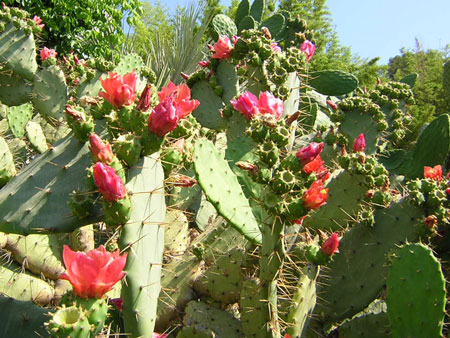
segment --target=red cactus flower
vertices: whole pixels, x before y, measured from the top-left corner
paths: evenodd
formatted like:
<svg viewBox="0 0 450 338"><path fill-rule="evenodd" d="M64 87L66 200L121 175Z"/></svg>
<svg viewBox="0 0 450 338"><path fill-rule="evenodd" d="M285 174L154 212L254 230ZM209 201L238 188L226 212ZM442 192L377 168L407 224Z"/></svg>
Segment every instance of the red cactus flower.
<svg viewBox="0 0 450 338"><path fill-rule="evenodd" d="M338 251L339 243L339 237L337 233L333 233L329 238L324 241L321 247L321 251L327 256L330 256L337 252L340 252Z"/></svg>
<svg viewBox="0 0 450 338"><path fill-rule="evenodd" d="M353 148L353 152L364 152L366 145L365 138L363 133L361 133L354 141Z"/></svg>
<svg viewBox="0 0 450 338"><path fill-rule="evenodd" d="M125 274L123 270L125 266L127 257L127 252L120 257L119 250L113 253L107 252L103 245L86 253L82 252L74 252L66 245L64 245L63 254L63 258L67 271L58 277L67 280L72 284L75 295L82 298L102 298L105 293L111 290L116 283L123 278Z"/></svg>
<svg viewBox="0 0 450 338"><path fill-rule="evenodd" d="M237 100L231 100L232 106L233 104L234 109L242 113L247 120L249 120L254 116L260 113L258 105L258 98L253 93L249 92L244 92L246 93L241 94Z"/></svg>
<svg viewBox="0 0 450 338"><path fill-rule="evenodd" d="M125 186L120 177L116 173L114 169L105 164L101 162L97 162L94 166L93 171L94 181L99 190L103 197L107 201L117 201L126 197L127 194Z"/></svg>
<svg viewBox="0 0 450 338"><path fill-rule="evenodd" d="M38 16L34 16L33 19L32 19L39 28L42 28L46 25L42 24L42 19Z"/></svg>
<svg viewBox="0 0 450 338"><path fill-rule="evenodd" d="M126 105L131 105L135 101L136 95L135 91L136 89L136 75L134 69L132 72L122 76L116 73L108 72L108 78L104 79L100 78L101 83L105 91L102 91L98 94L105 99L110 103L117 109L119 109Z"/></svg>
<svg viewBox="0 0 450 338"><path fill-rule="evenodd" d="M304 165L302 171L307 174L311 174L314 173L318 175L324 174L327 170L324 165L324 161L321 158L319 154L317 157L316 157L311 161Z"/></svg>
<svg viewBox="0 0 450 338"><path fill-rule="evenodd" d="M328 193L329 189L323 187L321 180L317 180L312 183L310 188L305 192L302 198L304 206L308 209L316 209L325 204L328 197Z"/></svg>
<svg viewBox="0 0 450 338"><path fill-rule="evenodd" d="M284 104L282 100L277 98L269 92L265 91L266 92L261 92L259 95L258 106L261 114L270 114L274 116L277 120L280 118L284 111Z"/></svg>
<svg viewBox="0 0 450 338"><path fill-rule="evenodd" d="M232 43L232 42L228 36L220 36L218 40L211 49L211 50L215 51L211 58L218 59L226 59L231 57L231 53L234 47Z"/></svg>
<svg viewBox="0 0 450 338"><path fill-rule="evenodd" d="M136 107L139 111L144 112L148 111L151 105L151 101L152 95L151 85L146 85L146 86L142 92L137 107Z"/></svg>
<svg viewBox="0 0 450 338"><path fill-rule="evenodd" d="M45 46L42 50L41 48L40 54L41 60L44 61L48 59L49 58L56 58L57 54L57 53L54 49L50 49L46 47Z"/></svg>
<svg viewBox="0 0 450 338"><path fill-rule="evenodd" d="M190 114L194 110L199 106L200 102L194 99L191 100L191 93L189 87L185 84L180 85L176 86L173 82L169 82L168 86L162 89L158 94L160 101L161 102L171 98L176 109L179 119L184 118Z"/></svg>
<svg viewBox="0 0 450 338"><path fill-rule="evenodd" d="M433 167L424 166L424 177L427 178L437 181L440 181L442 178L442 167L441 165L437 165Z"/></svg>
<svg viewBox="0 0 450 338"><path fill-rule="evenodd" d="M309 62L313 56L315 52L315 46L311 41L307 40L303 42L300 48L300 50L304 52L307 58L308 63Z"/></svg>
<svg viewBox="0 0 450 338"><path fill-rule="evenodd" d="M178 124L180 119L173 101L173 99L168 99L161 102L156 106L151 114L150 114L148 122L148 127L151 132L161 137L163 137L168 133L176 128Z"/></svg>
<svg viewBox="0 0 450 338"><path fill-rule="evenodd" d="M106 164L110 163L113 159L114 155L112 151L111 146L108 142L104 143L100 137L96 134L91 132L89 142L90 140L90 145L89 147L92 154L96 162L102 162Z"/></svg>
<svg viewBox="0 0 450 338"><path fill-rule="evenodd" d="M308 146L304 147L297 151L296 156L299 161L304 165L314 160L322 151L324 147L324 143L322 141L321 143L311 142Z"/></svg>

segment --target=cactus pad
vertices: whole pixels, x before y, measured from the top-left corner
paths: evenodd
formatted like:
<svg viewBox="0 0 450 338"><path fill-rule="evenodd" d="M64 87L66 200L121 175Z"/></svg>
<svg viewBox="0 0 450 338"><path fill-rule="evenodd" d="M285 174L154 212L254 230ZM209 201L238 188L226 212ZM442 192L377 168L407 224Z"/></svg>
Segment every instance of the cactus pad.
<svg viewBox="0 0 450 338"><path fill-rule="evenodd" d="M387 302L389 319L394 337L441 337L444 322L446 298L445 281L439 261L435 258L430 248L418 243L405 245L394 252L386 283L387 287Z"/></svg>
<svg viewBox="0 0 450 338"><path fill-rule="evenodd" d="M317 71L310 74L311 80L310 78L309 85L312 87L318 92L325 95L334 96L339 96L347 94L351 92L357 88L359 83L357 78L353 75L348 73L336 70L325 70L323 71Z"/></svg>
<svg viewBox="0 0 450 338"><path fill-rule="evenodd" d="M31 118L33 113L33 108L31 104L27 103L19 106L9 107L6 112L10 129L15 136L20 138L25 135L25 127L28 122Z"/></svg>

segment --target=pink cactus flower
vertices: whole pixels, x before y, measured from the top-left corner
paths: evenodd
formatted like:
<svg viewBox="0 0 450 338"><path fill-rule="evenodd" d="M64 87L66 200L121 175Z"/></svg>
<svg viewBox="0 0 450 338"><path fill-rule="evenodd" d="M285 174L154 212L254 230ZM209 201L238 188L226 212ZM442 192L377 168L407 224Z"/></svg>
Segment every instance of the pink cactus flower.
<svg viewBox="0 0 450 338"><path fill-rule="evenodd" d="M33 19L32 19L39 28L42 28L46 25L42 24L42 19L38 16L34 16Z"/></svg>
<svg viewBox="0 0 450 338"><path fill-rule="evenodd" d="M244 92L246 93L241 94L237 100L232 100L230 101L235 109L243 114L247 120L249 120L254 116L260 113L260 111L258 105L258 98L253 93L249 92Z"/></svg>
<svg viewBox="0 0 450 338"><path fill-rule="evenodd" d="M153 110L149 118L148 125L149 130L153 133L161 137L165 136L168 133L176 128L179 122L180 118L178 114L172 98L169 98L164 101L160 102Z"/></svg>
<svg viewBox="0 0 450 338"><path fill-rule="evenodd" d="M281 51L281 47L275 42L274 41L271 45L272 51L275 53L280 53Z"/></svg>
<svg viewBox="0 0 450 338"><path fill-rule="evenodd" d="M312 58L315 52L315 46L311 41L307 40L303 42L300 48L300 50L304 52L307 58L308 63Z"/></svg>
<svg viewBox="0 0 450 338"><path fill-rule="evenodd" d="M321 251L327 256L330 256L337 252L340 252L338 251L339 243L339 237L337 233L333 233L329 238L324 241L321 247Z"/></svg>
<svg viewBox="0 0 450 338"><path fill-rule="evenodd" d="M311 142L308 146L304 147L297 151L296 156L299 161L304 165L314 160L322 151L324 147L324 143L322 141L321 143Z"/></svg>
<svg viewBox="0 0 450 338"><path fill-rule="evenodd" d="M278 98L277 98L269 92L265 91L260 93L259 96L258 106L261 114L270 114L274 116L277 120L281 117L284 112L284 104L282 100Z"/></svg>
<svg viewBox="0 0 450 338"><path fill-rule="evenodd" d="M108 142L104 143L100 137L96 134L95 133L91 133L89 139L90 143L89 147L92 154L96 162L102 162L106 164L110 163L113 159L114 155L112 151L111 146Z"/></svg>
<svg viewBox="0 0 450 338"><path fill-rule="evenodd" d="M119 176L118 176L113 168L101 162L97 162L94 166L93 171L94 181L99 191L103 196L106 201L117 201L126 197L127 194L125 186L123 182Z"/></svg>
<svg viewBox="0 0 450 338"><path fill-rule="evenodd" d="M365 138L363 133L361 133L354 141L353 148L353 152L364 152L366 145Z"/></svg>
<svg viewBox="0 0 450 338"><path fill-rule="evenodd" d="M41 48L40 54L41 60L44 61L50 58L56 58L57 54L57 53L54 49L50 49L46 47L45 46L42 50Z"/></svg>
<svg viewBox="0 0 450 338"><path fill-rule="evenodd" d="M231 53L234 47L232 42L229 37L224 35L225 36L220 36L218 40L211 49L215 52L212 56L212 58L216 59L220 59L220 60L229 58L231 57Z"/></svg>
<svg viewBox="0 0 450 338"><path fill-rule="evenodd" d="M136 96L135 89L136 91L136 81L137 81L134 69L132 72L122 76L116 73L108 72L108 78L104 79L100 78L101 83L105 91L102 91L98 94L105 99L110 103L118 110L124 106L133 104L135 100Z"/></svg>
<svg viewBox="0 0 450 338"><path fill-rule="evenodd" d="M189 87L185 84L180 85L176 86L173 82L169 82L168 86L162 89L158 94L160 102L164 101L169 98L173 98L173 103L177 111L177 113L180 119L186 117L194 110L199 106L200 102L197 100L191 98L191 93Z"/></svg>
<svg viewBox="0 0 450 338"><path fill-rule="evenodd" d="M113 253L107 252L103 245L86 253L82 252L74 252L66 245L64 245L63 252L63 258L67 271L58 278L67 280L72 284L75 295L82 298L102 298L106 292L110 291L116 283L124 277L125 273L123 270L126 263L128 252L120 256L119 249Z"/></svg>
<svg viewBox="0 0 450 338"><path fill-rule="evenodd" d="M424 169L424 177L427 178L437 181L440 181L442 178L442 167L441 165L437 165L433 167L425 166Z"/></svg>

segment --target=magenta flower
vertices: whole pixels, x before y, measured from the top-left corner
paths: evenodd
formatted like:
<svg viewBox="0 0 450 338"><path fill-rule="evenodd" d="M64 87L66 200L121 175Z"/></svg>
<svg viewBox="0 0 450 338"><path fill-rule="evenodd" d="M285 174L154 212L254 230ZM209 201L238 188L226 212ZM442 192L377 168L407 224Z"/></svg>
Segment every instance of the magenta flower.
<svg viewBox="0 0 450 338"><path fill-rule="evenodd" d="M279 45L275 42L274 41L271 45L272 51L275 53L280 53L281 51L281 47L279 47Z"/></svg>
<svg viewBox="0 0 450 338"><path fill-rule="evenodd" d="M255 115L260 113L260 111L258 105L258 99L253 93L249 92L244 92L246 93L241 94L237 100L232 100L230 101L235 109L243 114L247 120L250 120Z"/></svg>
<svg viewBox="0 0 450 338"><path fill-rule="evenodd" d="M363 133L361 133L354 141L353 148L353 152L364 152L366 145L365 138Z"/></svg>
<svg viewBox="0 0 450 338"><path fill-rule="evenodd" d="M221 59L220 60L229 58L231 57L231 53L234 47L229 37L224 35L225 36L220 36L218 40L211 49L211 50L215 51L211 58L217 59Z"/></svg>
<svg viewBox="0 0 450 338"><path fill-rule="evenodd" d="M329 238L325 240L321 247L321 251L327 256L330 256L337 252L340 252L338 251L339 243L339 238L337 233L333 233Z"/></svg>
<svg viewBox="0 0 450 338"><path fill-rule="evenodd" d="M314 160L320 154L324 147L324 143L322 141L321 143L311 142L308 146L304 147L297 151L296 156L300 162L304 165Z"/></svg>
<svg viewBox="0 0 450 338"><path fill-rule="evenodd" d="M259 96L258 106L261 114L269 114L274 116L277 120L280 118L284 111L284 104L282 100L278 98L277 98L269 92L265 91L260 93Z"/></svg>
<svg viewBox="0 0 450 338"><path fill-rule="evenodd" d="M311 41L307 40L303 42L300 48L300 50L304 52L307 58L308 63L309 62L313 56L315 52L315 46Z"/></svg>
<svg viewBox="0 0 450 338"><path fill-rule="evenodd" d="M53 49L48 49L47 47L43 47L45 48L41 49L40 54L41 60L44 61L48 59L49 58L56 58L57 54L57 52Z"/></svg>
<svg viewBox="0 0 450 338"><path fill-rule="evenodd" d="M119 176L118 176L113 168L101 162L97 162L94 166L93 171L94 181L99 191L103 196L104 200L109 201L117 201L126 197L127 194L125 186L123 182Z"/></svg>

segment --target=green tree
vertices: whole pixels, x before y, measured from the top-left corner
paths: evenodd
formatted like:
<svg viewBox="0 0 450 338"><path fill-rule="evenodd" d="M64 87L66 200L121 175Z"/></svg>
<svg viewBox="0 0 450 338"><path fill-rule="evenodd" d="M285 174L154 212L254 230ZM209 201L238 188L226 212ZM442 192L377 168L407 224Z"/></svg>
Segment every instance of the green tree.
<svg viewBox="0 0 450 338"><path fill-rule="evenodd" d="M450 112L450 98L445 95L442 82L443 72L443 65L448 55L449 47L439 50L434 49L424 50L417 39L416 46L414 50L401 49L400 54L390 59L388 65L387 74L390 79L398 81L408 74L415 73L419 75L413 90L416 101L416 105L412 106L410 110L415 119L415 127L416 131L425 123L442 114Z"/></svg>
<svg viewBox="0 0 450 338"><path fill-rule="evenodd" d="M122 20L126 19L129 24L133 24L141 12L139 0L14 0L3 0L7 5L20 7L26 10L33 16L39 16L45 25L42 37L43 43L46 47L55 49L62 54L66 54L72 51L83 56L100 56L111 58L117 55L125 38L122 28Z"/></svg>

